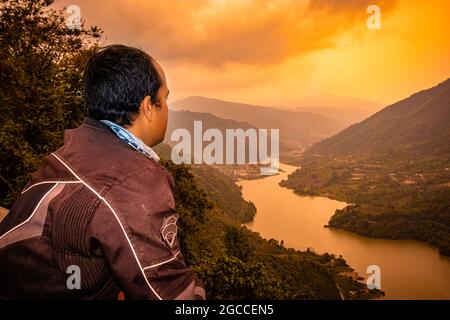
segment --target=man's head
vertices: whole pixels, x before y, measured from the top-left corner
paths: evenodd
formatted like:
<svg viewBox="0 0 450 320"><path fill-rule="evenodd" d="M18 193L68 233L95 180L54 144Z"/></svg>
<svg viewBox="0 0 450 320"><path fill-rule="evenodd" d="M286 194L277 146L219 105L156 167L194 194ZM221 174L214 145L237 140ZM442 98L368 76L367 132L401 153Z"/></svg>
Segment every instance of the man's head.
<svg viewBox="0 0 450 320"><path fill-rule="evenodd" d="M86 105L87 116L99 120L109 120L125 127L148 145L153 146L161 142L164 138L167 126L168 110L166 101L169 93L164 72L159 64L150 56L141 50L121 45L113 45L101 49L90 58L85 68L84 75L84 93Z"/></svg>

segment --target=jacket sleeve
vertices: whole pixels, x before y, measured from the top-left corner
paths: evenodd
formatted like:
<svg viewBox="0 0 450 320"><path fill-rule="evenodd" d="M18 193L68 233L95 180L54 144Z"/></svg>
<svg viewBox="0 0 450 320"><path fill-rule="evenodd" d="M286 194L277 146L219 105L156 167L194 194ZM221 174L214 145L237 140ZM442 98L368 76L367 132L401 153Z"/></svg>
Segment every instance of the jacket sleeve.
<svg viewBox="0 0 450 320"><path fill-rule="evenodd" d="M194 272L186 266L180 251L180 246L177 235L177 224L178 216L175 210L175 204L173 195L174 185L171 175L163 168L152 170L146 169L103 191L104 194L88 227L89 240L92 248L98 247L99 255L105 258L116 282L124 293L127 299L180 299L184 300L195 299L205 299L205 292L201 283L195 276Z"/></svg>

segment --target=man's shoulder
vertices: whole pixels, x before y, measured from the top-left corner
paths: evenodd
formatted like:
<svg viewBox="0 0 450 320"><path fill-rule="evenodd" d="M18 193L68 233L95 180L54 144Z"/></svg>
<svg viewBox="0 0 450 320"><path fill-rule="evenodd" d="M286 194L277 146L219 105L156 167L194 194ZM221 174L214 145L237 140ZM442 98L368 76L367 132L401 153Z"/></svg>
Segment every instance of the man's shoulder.
<svg viewBox="0 0 450 320"><path fill-rule="evenodd" d="M159 163L153 160L148 159L140 166L133 169L135 170L128 172L123 176L122 181L118 184L123 184L127 185L131 181L135 181L144 183L148 185L168 184L172 188L174 183L171 173L163 166Z"/></svg>
<svg viewBox="0 0 450 320"><path fill-rule="evenodd" d="M155 161L135 150L119 139L105 126L99 125L84 124L78 128L67 132L64 145L59 149L45 158L40 169L34 173L30 184L46 181L79 181L88 185L101 194L111 187L123 184L127 181L138 181L142 183L154 184L163 181L173 184L173 180L167 169Z"/></svg>
<svg viewBox="0 0 450 320"><path fill-rule="evenodd" d="M70 173L75 180L79 180L97 190L99 194L103 194L107 189L124 187L127 188L134 184L140 185L147 187L154 186L162 183L166 183L173 188L173 180L169 171L159 163L133 150L128 152L128 157L121 156L102 159L99 157L94 157L90 160L82 160L76 156L65 158L63 154L56 152L49 157L55 158L47 163L53 163L56 161L62 164ZM67 173L61 170L61 177L67 177Z"/></svg>

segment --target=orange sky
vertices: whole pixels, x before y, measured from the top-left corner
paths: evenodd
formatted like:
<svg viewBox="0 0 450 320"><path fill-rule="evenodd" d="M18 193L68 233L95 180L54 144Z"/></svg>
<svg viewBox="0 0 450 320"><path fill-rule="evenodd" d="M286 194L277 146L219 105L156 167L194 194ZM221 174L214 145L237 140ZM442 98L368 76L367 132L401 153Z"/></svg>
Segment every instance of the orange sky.
<svg viewBox="0 0 450 320"><path fill-rule="evenodd" d="M306 104L333 105L333 96L357 97L378 102L386 105L406 97L414 92L431 87L450 77L450 38L449 34L450 0L318 0L314 1L286 0L56 0L56 7L79 4L83 19L102 28L106 32L104 44L121 43L142 48L162 63L166 71L173 100L192 95L199 95L255 104L294 107ZM366 8L370 3L381 6L381 30L368 30L366 26L367 15Z"/></svg>

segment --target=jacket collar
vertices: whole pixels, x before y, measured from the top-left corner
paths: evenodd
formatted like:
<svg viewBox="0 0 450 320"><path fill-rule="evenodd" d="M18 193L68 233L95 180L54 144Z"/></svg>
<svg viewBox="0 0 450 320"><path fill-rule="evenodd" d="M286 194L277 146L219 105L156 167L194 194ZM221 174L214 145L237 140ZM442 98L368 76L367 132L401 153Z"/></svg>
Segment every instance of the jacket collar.
<svg viewBox="0 0 450 320"><path fill-rule="evenodd" d="M160 158L152 148L147 145L140 139L134 135L129 131L123 127L109 121L103 120L99 121L89 117L86 117L83 122L83 124L95 128L109 131L115 134L120 140L129 145L137 151L143 154L149 158L159 162Z"/></svg>

